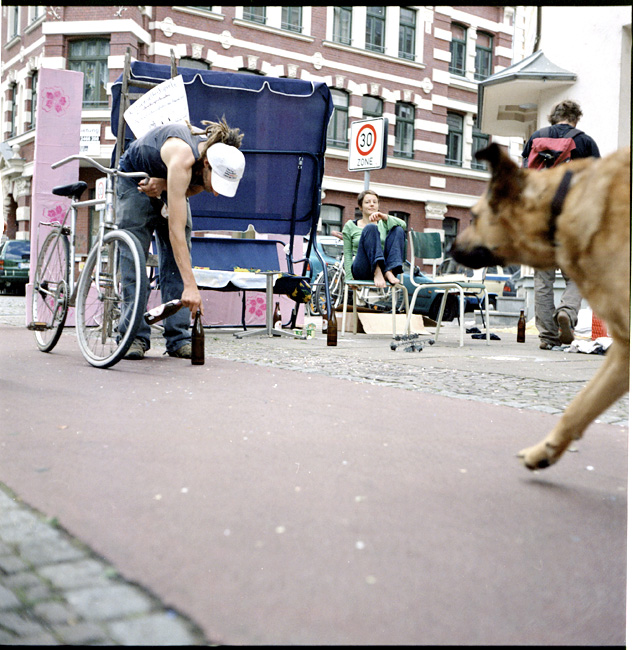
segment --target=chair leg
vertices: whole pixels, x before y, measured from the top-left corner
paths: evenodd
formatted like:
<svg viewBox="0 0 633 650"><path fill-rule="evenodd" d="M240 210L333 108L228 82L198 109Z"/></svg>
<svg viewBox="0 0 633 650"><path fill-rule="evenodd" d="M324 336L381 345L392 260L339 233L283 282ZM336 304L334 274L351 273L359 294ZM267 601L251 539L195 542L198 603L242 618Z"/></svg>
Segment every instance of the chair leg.
<svg viewBox="0 0 633 650"><path fill-rule="evenodd" d="M341 329L341 337L345 336L346 326L347 309L348 303L348 289L347 284L343 281L344 300L343 305L343 315Z"/></svg>
<svg viewBox="0 0 633 650"><path fill-rule="evenodd" d="M460 347L464 347L465 316L465 300L463 292L463 288L462 290L460 286Z"/></svg>
<svg viewBox="0 0 633 650"><path fill-rule="evenodd" d="M422 289L423 285L419 285L414 291L410 302L407 296L407 318L405 328L405 334L410 334L410 323L413 313L413 308L416 302L418 292Z"/></svg>
<svg viewBox="0 0 633 650"><path fill-rule="evenodd" d="M357 333L358 316L357 313L357 290L355 287L352 289L353 293L353 334L356 335Z"/></svg>
<svg viewBox="0 0 633 650"><path fill-rule="evenodd" d="M448 295L448 290L445 288L439 311L437 316L436 331L436 336L435 334L436 341L439 340L440 331L444 312L447 301Z"/></svg>

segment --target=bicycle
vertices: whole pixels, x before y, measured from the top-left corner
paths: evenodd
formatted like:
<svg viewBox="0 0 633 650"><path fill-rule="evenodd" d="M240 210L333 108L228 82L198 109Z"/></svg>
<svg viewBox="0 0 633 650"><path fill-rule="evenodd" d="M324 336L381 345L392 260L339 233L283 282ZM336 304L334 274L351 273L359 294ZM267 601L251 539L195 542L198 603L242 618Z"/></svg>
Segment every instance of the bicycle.
<svg viewBox="0 0 633 650"><path fill-rule="evenodd" d="M53 350L62 333L70 307L75 307L75 322L79 347L86 360L95 367L108 368L123 358L133 341L143 316L144 307L140 299L146 295L148 281L144 254L138 240L133 234L117 228L115 221L114 179L118 176L133 178L148 178L144 172L125 172L105 167L86 155L75 154L50 165L54 169L74 160L84 160L106 175L105 199L79 200L88 185L82 181L53 188L52 194L71 198L71 203L62 221L42 222L38 225L52 229L46 236L38 255L34 277L32 299L32 322L26 326L34 332L38 348L45 353ZM82 270L75 282L75 255L77 208L105 204L105 209L101 211L97 238L90 250ZM133 266L133 281L122 285L119 260L123 254ZM123 310L124 301L129 317Z"/></svg>

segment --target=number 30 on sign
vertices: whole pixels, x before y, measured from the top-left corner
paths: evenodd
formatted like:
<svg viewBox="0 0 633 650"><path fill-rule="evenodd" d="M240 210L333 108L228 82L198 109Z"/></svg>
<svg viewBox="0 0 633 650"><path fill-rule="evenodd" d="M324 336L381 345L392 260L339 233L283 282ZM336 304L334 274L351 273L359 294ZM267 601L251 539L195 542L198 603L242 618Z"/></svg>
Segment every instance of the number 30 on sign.
<svg viewBox="0 0 633 650"><path fill-rule="evenodd" d="M375 118L352 122L348 167L348 171L368 171L374 169L383 169L386 165L387 139L387 118Z"/></svg>

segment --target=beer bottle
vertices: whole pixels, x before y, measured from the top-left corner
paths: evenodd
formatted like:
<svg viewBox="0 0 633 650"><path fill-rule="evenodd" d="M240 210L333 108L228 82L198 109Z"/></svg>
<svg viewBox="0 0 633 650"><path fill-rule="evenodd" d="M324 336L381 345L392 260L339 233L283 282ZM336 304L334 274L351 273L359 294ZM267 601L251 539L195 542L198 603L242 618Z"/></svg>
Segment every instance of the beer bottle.
<svg viewBox="0 0 633 650"><path fill-rule="evenodd" d="M525 343L526 320L524 310L521 310L517 326L517 342Z"/></svg>
<svg viewBox="0 0 633 650"><path fill-rule="evenodd" d="M273 315L273 329L282 329L282 321L279 302L276 303Z"/></svg>
<svg viewBox="0 0 633 650"><path fill-rule="evenodd" d="M327 346L337 346L337 321L335 311L334 309L331 309L330 317L327 321Z"/></svg>
<svg viewBox="0 0 633 650"><path fill-rule="evenodd" d="M172 315L181 309L182 303L180 299L175 299L158 306L148 311L144 314L144 318L147 323L151 325L167 317Z"/></svg>
<svg viewBox="0 0 633 650"><path fill-rule="evenodd" d="M204 336L204 330L202 325L201 314L200 310L197 310L194 321L192 332L191 345L192 343L192 352L191 361L192 365L202 365L205 363Z"/></svg>

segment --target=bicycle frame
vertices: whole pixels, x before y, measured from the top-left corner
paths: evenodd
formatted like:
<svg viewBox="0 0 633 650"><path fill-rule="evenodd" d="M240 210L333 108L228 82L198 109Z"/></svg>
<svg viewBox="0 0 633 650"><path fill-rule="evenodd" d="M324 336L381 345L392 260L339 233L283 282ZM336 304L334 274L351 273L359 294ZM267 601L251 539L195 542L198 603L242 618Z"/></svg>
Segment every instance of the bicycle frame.
<svg viewBox="0 0 633 650"><path fill-rule="evenodd" d="M76 298L77 284L75 280L74 264L75 256L75 240L77 208L105 204L104 212L100 216L98 233L96 242L92 244L91 249L97 245L101 248L105 234L109 230L117 228L115 221L114 198L114 180L117 175L133 178L148 178L148 175L142 172L123 172L106 168L85 154L74 154L52 164L52 170L74 160L84 160L106 175L106 181L105 198L80 201L72 201L69 210L71 214L70 263L69 283L72 288L69 305L73 306ZM104 300L104 295L101 289L100 264L96 267L96 283L99 300ZM114 263L113 259L109 260L110 269Z"/></svg>

